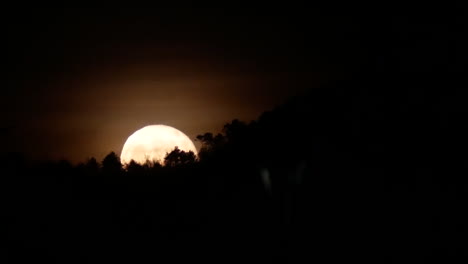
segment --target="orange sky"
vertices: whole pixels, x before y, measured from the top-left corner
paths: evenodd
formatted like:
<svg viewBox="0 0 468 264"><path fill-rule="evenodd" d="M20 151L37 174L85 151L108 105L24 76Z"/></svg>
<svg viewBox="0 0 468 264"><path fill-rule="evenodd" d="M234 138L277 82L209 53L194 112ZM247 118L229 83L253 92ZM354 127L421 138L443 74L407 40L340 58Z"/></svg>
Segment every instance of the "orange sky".
<svg viewBox="0 0 468 264"><path fill-rule="evenodd" d="M181 130L193 139L199 134L220 131L225 123L235 118L246 121L254 120L263 112L306 90L317 86L354 64L361 52L353 34L350 19L343 17L341 23L334 17L299 9L265 9L261 12L230 9L93 9L19 9L11 9L3 24L7 37L6 60L9 64L8 78L4 81L5 95L2 99L2 135L9 139L3 149L7 151L18 151L39 159L67 159L77 162L94 156L101 160L110 150L119 153L127 137L139 128L151 124L166 124Z"/></svg>

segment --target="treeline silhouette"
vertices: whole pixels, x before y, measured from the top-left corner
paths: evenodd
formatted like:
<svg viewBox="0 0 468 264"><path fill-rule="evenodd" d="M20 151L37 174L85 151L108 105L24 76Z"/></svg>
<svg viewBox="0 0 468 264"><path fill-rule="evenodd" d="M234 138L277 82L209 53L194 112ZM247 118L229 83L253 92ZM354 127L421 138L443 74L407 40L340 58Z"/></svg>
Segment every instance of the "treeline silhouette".
<svg viewBox="0 0 468 264"><path fill-rule="evenodd" d="M22 262L41 259L51 262L80 263L170 261L209 261L227 263L254 261L265 263L296 263L304 259L330 262L350 260L390 263L437 263L464 259L466 252L467 219L465 211L467 198L466 155L457 151L466 149L466 126L462 120L467 111L461 97L438 87L458 87L462 82L455 76L401 76L374 72L372 76L362 75L309 91L268 112L251 122L237 120L227 123L219 133L204 133L196 138L202 145L199 156L176 149L167 155L164 165L149 162L143 165L133 162L123 167L115 153L110 153L100 162L93 158L76 166L64 161L34 164L17 155L8 155L2 159L5 165L1 183L4 204L2 218L7 221L5 240L9 261Z"/></svg>

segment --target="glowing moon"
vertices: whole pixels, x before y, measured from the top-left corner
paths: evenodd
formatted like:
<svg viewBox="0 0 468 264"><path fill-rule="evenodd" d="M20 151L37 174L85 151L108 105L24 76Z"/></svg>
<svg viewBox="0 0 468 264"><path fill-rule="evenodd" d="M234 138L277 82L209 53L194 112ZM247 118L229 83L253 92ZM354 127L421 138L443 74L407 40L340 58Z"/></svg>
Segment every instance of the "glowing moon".
<svg viewBox="0 0 468 264"><path fill-rule="evenodd" d="M165 155L172 151L176 146L181 150L186 151L184 152L192 151L197 155L197 151L193 143L188 136L187 136L182 132L172 127L164 125L151 125L142 128L130 135L124 145L121 154L121 162L124 164L128 164L132 160L143 165L148 160L163 164Z"/></svg>

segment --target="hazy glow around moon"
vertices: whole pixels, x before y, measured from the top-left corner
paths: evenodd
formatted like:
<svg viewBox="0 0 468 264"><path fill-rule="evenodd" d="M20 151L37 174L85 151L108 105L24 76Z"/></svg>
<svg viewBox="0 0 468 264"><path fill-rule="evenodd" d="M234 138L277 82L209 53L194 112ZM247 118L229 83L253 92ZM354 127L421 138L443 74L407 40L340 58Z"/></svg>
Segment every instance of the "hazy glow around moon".
<svg viewBox="0 0 468 264"><path fill-rule="evenodd" d="M166 154L172 151L176 146L181 150L186 151L184 152L192 151L197 155L197 151L193 143L188 136L187 136L182 132L172 127L164 125L151 125L142 128L130 135L124 145L121 154L121 162L124 164L128 164L132 160L143 165L148 160L158 162L163 164Z"/></svg>

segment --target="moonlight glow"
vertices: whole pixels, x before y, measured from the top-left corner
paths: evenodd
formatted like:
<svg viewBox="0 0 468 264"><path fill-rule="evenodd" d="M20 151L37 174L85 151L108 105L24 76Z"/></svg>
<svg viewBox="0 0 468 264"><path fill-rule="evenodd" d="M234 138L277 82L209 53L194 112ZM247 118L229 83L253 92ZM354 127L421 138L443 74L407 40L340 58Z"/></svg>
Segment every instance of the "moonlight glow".
<svg viewBox="0 0 468 264"><path fill-rule="evenodd" d="M182 132L172 127L164 125L150 125L138 130L129 136L123 147L121 154L121 160L123 164L128 164L132 160L138 163L143 164L148 160L163 163L165 155L172 151L176 146L181 150L186 151L184 152L192 151L197 154L196 148L191 140Z"/></svg>

